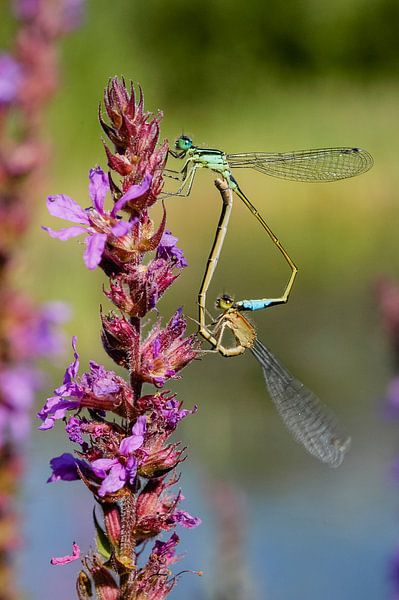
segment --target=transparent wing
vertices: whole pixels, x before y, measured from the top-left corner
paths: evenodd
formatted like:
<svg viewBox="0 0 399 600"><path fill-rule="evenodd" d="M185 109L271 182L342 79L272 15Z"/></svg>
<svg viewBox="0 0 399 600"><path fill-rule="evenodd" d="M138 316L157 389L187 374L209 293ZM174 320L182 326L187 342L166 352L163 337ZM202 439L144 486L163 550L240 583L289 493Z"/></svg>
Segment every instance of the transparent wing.
<svg viewBox="0 0 399 600"><path fill-rule="evenodd" d="M269 393L284 423L295 439L305 447L307 451L323 462L337 468L342 462L350 446L350 438L341 436L335 418L321 403L318 397L290 374L288 370L282 365L260 341L256 340L251 351L259 362L262 368Z"/></svg>
<svg viewBox="0 0 399 600"><path fill-rule="evenodd" d="M254 153L232 154L227 155L227 159L231 168L251 168L268 175L279 178L307 182L327 182L352 177L365 172L373 166L373 158L368 152L359 148L323 148L317 149L296 151L288 153Z"/></svg>

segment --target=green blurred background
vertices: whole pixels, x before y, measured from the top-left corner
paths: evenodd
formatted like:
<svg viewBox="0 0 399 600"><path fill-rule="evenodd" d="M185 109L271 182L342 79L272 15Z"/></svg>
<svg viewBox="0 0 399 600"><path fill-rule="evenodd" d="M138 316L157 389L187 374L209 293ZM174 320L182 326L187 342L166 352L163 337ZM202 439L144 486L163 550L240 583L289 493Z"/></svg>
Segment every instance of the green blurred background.
<svg viewBox="0 0 399 600"><path fill-rule="evenodd" d="M38 229L41 223L58 226L45 212L45 194L63 192L87 206L87 172L95 164L106 166L96 111L108 78L118 74L143 85L147 110L163 109L162 135L172 141L183 131L198 143L232 152L278 151L325 146L362 146L372 153L376 162L372 172L352 180L330 184L295 184L240 170L240 183L299 265L299 276L289 304L254 316L259 337L336 412L354 441L344 465L335 471L318 464L290 439L270 404L258 365L250 355L228 360L210 354L187 369L182 380L171 387L188 406L198 403L200 411L182 425L184 441L189 447L189 459L183 467L182 487L187 498L186 509L202 515L204 526L183 536L184 567L205 570L203 579L187 575L171 597L216 598L226 548L217 552L217 518L211 500L219 481L227 481L246 497L245 514L240 516L245 538L238 550L253 590L251 597L266 600L339 600L390 598L389 558L399 540L399 494L389 475L399 436L397 425L384 421L381 399L391 373L388 349L380 328L373 291L374 280L382 274L398 277L398 181L399 39L397 33L399 4L393 0L338 0L333 3L304 1L149 0L142 2L90 0L84 26L64 43L62 51L62 87L48 114L48 132L53 144L53 154L26 250L27 261L17 277L39 300L64 299L74 310L68 333L78 335L84 369L89 357L110 364L100 347L98 310L104 276L85 270L80 243L53 241ZM73 538L86 549L91 541L91 498L75 484L43 487L49 458L69 449L61 433L32 434L31 465L24 495L27 508L27 546L21 559L27 598L72 598L74 566L46 571L49 554L65 555ZM279 294L288 275L285 263L246 210L237 201L225 247L209 299L226 290L239 298ZM179 238L190 265L159 306L166 319L181 304L186 314L196 318L196 297L220 208L211 173L199 173L190 197L167 201L168 226ZM5 41L11 32L9 26L2 24ZM49 387L61 378L60 370Z"/></svg>

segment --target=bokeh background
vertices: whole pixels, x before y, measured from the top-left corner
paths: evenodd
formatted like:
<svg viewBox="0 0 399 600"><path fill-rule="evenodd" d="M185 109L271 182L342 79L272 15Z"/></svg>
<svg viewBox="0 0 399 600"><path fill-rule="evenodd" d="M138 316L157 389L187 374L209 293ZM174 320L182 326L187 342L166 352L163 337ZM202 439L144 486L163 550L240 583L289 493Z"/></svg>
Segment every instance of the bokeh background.
<svg viewBox="0 0 399 600"><path fill-rule="evenodd" d="M99 309L103 276L84 269L79 242L60 243L39 231L40 223L55 225L45 211L45 194L63 192L86 204L88 168L98 163L106 167L96 112L107 78L119 74L143 85L147 110L164 110L162 135L172 141L183 131L200 144L232 151L278 151L325 146L362 146L372 153L376 162L372 172L352 180L330 184L289 183L240 169L240 184L267 219L301 269L289 305L258 313L254 319L260 338L337 413L353 440L352 450L338 471L319 464L290 439L269 401L259 366L250 354L227 360L211 354L184 371L184 378L171 387L188 406L198 403L199 413L186 421L180 430L190 454L182 469L182 486L187 499L185 508L203 519L202 527L182 534L182 550L187 554L181 568L204 570L204 576L185 575L172 595L174 599L347 600L391 599L390 558L399 542L399 488L391 477L391 465L399 445L399 425L384 418L383 395L392 372L388 347L380 326L373 286L382 273L399 279L398 235L399 77L398 3L394 0L285 1L239 0L148 0L144 2L89 0L85 23L62 47L62 87L48 114L48 134L54 146L41 196L37 196L37 219L25 246L26 260L17 277L39 300L60 299L68 301L74 310L67 334L77 334L84 367L90 357L111 366L99 343ZM21 501L25 513L25 545L20 557L21 581L27 599L72 599L77 565L49 567L49 556L67 554L74 539L86 550L92 542L92 499L79 483L46 485L49 458L69 449L60 430L40 434L34 429L29 449L29 464ZM286 265L248 212L237 202L209 301L225 290L239 298L279 294L288 275ZM199 173L190 198L171 198L167 203L169 228L178 236L190 265L160 305L166 318L181 304L186 314L196 318L196 295L217 220L219 201L210 172ZM62 363L49 374L49 393L62 377ZM12 25L5 19L0 21L3 46L12 35ZM238 579L231 592L227 586Z"/></svg>

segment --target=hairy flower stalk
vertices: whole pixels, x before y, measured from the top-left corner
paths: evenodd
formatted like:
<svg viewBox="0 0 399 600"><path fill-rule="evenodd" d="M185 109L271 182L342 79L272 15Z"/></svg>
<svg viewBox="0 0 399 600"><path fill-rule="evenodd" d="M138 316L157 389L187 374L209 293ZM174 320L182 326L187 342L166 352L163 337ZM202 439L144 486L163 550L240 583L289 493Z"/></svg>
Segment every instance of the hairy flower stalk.
<svg viewBox="0 0 399 600"><path fill-rule="evenodd" d="M37 390L43 386L43 374L35 364L40 357L57 354L63 346L62 339L56 330L59 323L67 317L66 306L55 303L39 307L14 285L15 270L21 260L20 251L22 238L30 224L41 167L46 159L47 152L42 123L45 109L57 85L57 45L60 38L72 27L71 0L64 0L55 3L48 0L16 0L12 5L17 22L14 47L11 52L0 52L0 310L0 574L1 598L8 600L16 597L18 579L13 573L13 554L19 541L18 520L15 510L15 497L23 469L23 443L31 427L31 409Z"/></svg>
<svg viewBox="0 0 399 600"><path fill-rule="evenodd" d="M163 185L162 174L167 154L167 143L158 144L160 115L154 116L144 110L142 90L136 97L134 88L115 78L107 86L104 102L105 113L100 109L100 123L109 141L105 146L109 170L108 176L97 166L89 171L90 207L84 209L66 194L49 196L47 204L50 215L70 221L72 225L58 230L43 228L53 237L63 240L84 235L84 262L89 269L100 267L110 280L105 295L117 310L101 315L103 348L113 361L128 372L128 380L92 361L88 371L79 376L79 358L76 338L72 339L74 358L66 370L63 382L40 411L41 429L52 429L56 420L63 420L69 440L79 445L75 455L66 453L51 460L52 474L49 481L80 479L91 492L102 511L103 523L95 516L97 548L83 558L84 567L77 579L78 598L85 600L95 591L97 598L103 600L163 600L177 583L169 568L178 560L176 549L179 539L175 531L177 524L188 529L197 526L200 521L180 508L182 491L172 491L179 479L175 470L185 458L185 448L169 439L180 420L197 410L182 408L182 404L175 396L164 389L169 380L179 377L180 371L198 355L199 347L195 336L185 336L186 323L179 308L164 325L157 312L157 303L187 264L174 236L166 228L165 207L160 223L156 226L148 212L157 200ZM152 545L147 560L140 561L143 548L149 541ZM57 564L69 562L80 555L75 549L73 555L56 560ZM154 388L143 395L143 383L150 384ZM149 313L153 316L150 330L147 325ZM154 540L166 532L169 538Z"/></svg>

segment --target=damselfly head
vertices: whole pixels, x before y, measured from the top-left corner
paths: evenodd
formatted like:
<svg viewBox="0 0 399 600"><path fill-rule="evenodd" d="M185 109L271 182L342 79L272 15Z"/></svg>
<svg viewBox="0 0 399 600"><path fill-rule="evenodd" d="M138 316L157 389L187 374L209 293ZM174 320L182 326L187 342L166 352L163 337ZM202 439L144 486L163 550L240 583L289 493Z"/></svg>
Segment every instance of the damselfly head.
<svg viewBox="0 0 399 600"><path fill-rule="evenodd" d="M178 150L186 151L190 149L192 147L193 143L191 139L188 136L184 135L184 134L178 137L175 143L175 148Z"/></svg>
<svg viewBox="0 0 399 600"><path fill-rule="evenodd" d="M233 307L234 303L234 298L227 294L223 294L216 299L216 308L220 309L225 311Z"/></svg>

